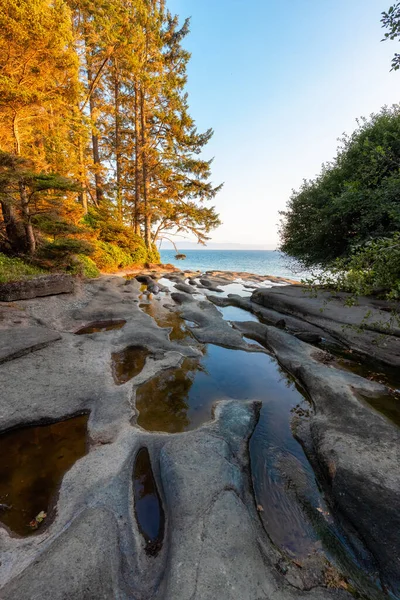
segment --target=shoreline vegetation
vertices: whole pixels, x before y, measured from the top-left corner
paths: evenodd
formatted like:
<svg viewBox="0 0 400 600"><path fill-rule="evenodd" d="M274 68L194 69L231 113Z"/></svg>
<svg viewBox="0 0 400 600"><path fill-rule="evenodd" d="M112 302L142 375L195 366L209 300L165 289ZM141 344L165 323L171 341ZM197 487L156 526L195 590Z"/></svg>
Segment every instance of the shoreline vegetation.
<svg viewBox="0 0 400 600"><path fill-rule="evenodd" d="M35 0L33 25L29 1L2 3L0 48L7 57L0 84L0 281L5 282L49 272L65 272L90 278L120 270L161 263L156 244L166 239L176 247L173 236L189 234L203 245L221 221L213 206L207 205L223 186L211 183L211 161L201 157L214 131L199 132L189 110L186 88L189 54L182 45L189 31L189 19L182 22L161 2L125 4L124 0L115 0L106 7L97 2L75 3L70 0ZM397 301L400 295L400 214L398 166L400 162L400 107L394 106L358 121L358 129L342 138L335 159L323 166L320 174L293 192L286 209L281 214L281 251L303 268L318 273L304 280L306 285ZM382 15L382 26L388 30L384 39L398 39L400 28L400 3ZM393 70L400 68L394 57Z"/></svg>
<svg viewBox="0 0 400 600"><path fill-rule="evenodd" d="M2 61L0 84L0 251L3 280L9 273L31 276L34 269L64 271L89 277L134 265L160 262L156 242L175 234L189 234L203 244L212 230L220 224L219 217L210 203L222 186L211 183L211 161L203 157L203 152L213 134L212 128L200 133L190 114L186 89L189 54L182 45L189 31L189 18L182 22L168 10L163 1L115 0L106 3L38 0L0 0L0 54L7 59ZM13 264L2 256L19 259Z"/></svg>

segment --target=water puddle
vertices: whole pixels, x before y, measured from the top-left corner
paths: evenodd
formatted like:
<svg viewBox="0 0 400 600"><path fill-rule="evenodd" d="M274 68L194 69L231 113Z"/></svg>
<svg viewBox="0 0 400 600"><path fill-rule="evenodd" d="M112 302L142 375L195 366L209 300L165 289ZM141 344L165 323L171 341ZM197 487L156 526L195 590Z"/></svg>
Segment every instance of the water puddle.
<svg viewBox="0 0 400 600"><path fill-rule="evenodd" d="M74 333L77 335L83 335L120 329L126 324L126 320L109 320L107 321L99 321L93 322L88 325L83 327Z"/></svg>
<svg viewBox="0 0 400 600"><path fill-rule="evenodd" d="M252 290L244 287L244 284L239 282L233 282L222 286L218 286L224 291L217 296L223 297L227 297L231 294L235 294L244 297L250 297L252 293Z"/></svg>
<svg viewBox="0 0 400 600"><path fill-rule="evenodd" d="M282 471L285 455L294 458L314 484L313 491L317 507L321 504L313 473L301 446L293 436L290 425L290 411L295 407L307 403L287 374L281 370L275 359L265 354L226 349L212 345L207 345L202 360L186 359L181 368L165 371L139 388L137 392L136 407L139 412L138 424L145 429L152 431L180 432L194 429L210 419L212 406L216 401L233 398L239 400L262 400L263 404L259 423L252 437L250 446L253 478L256 500L261 510L260 514L273 541L289 553L295 555L312 551L317 540L311 526L305 519L301 509L293 497L287 494L287 475Z"/></svg>
<svg viewBox="0 0 400 600"><path fill-rule="evenodd" d="M250 297L253 290L245 288L243 284L238 282L231 282L233 283L221 284L214 284L222 291L217 292L210 290L206 288L200 288L199 291L203 294L207 296L211 295L215 295L219 297L227 297L231 294L235 294L244 297ZM200 281L196 279L196 281Z"/></svg>
<svg viewBox="0 0 400 600"><path fill-rule="evenodd" d="M399 369L378 363L371 358L364 356L360 356L357 352L353 352L344 348L338 344L333 345L323 341L316 345L330 354L330 359L328 364L336 368L344 370L364 378L384 385L395 392L400 390L400 374Z"/></svg>
<svg viewBox="0 0 400 600"><path fill-rule="evenodd" d="M175 287L175 282L174 282L169 279L163 277L159 279L158 283L169 290L169 292L175 292L177 291Z"/></svg>
<svg viewBox="0 0 400 600"><path fill-rule="evenodd" d="M366 359L360 359L348 353L339 354L336 350L333 354L336 355L335 362L337 367L345 370L370 380L384 385L394 390L400 389L400 378L398 369L387 367L379 367Z"/></svg>
<svg viewBox="0 0 400 600"><path fill-rule="evenodd" d="M229 321L243 322L250 321L255 322L259 322L259 319L252 313L244 309L235 306L231 306L219 307L217 306L218 310L222 313L223 319Z"/></svg>
<svg viewBox="0 0 400 600"><path fill-rule="evenodd" d="M379 395L381 396L369 396L355 390L356 395L361 402L365 403L384 416L392 423L398 427L400 427L400 393L395 392Z"/></svg>
<svg viewBox="0 0 400 600"><path fill-rule="evenodd" d="M178 341L183 342L186 340L192 340L192 336L184 320L180 316L178 312L170 310L163 305L161 301L153 302L139 304L139 307L148 315L153 318L159 327L164 328L170 328L169 339L172 341Z"/></svg>
<svg viewBox="0 0 400 600"><path fill-rule="evenodd" d="M146 542L146 553L153 555L157 554L161 547L164 531L164 515L161 503L153 473L149 454L147 448L141 448L138 453L136 459L133 476L133 482L136 518L138 523L139 529Z"/></svg>
<svg viewBox="0 0 400 600"><path fill-rule="evenodd" d="M112 366L112 371L114 382L118 385L122 385L126 383L141 372L149 355L149 351L143 347L139 346L130 346L119 352L115 352L111 354Z"/></svg>
<svg viewBox="0 0 400 600"><path fill-rule="evenodd" d="M67 420L48 425L22 428L10 431L0 436L0 521L18 535L27 536L44 525L50 517L44 517L40 524L43 514L49 514L57 489L64 475L76 461L88 452L87 429L88 415L81 415Z"/></svg>

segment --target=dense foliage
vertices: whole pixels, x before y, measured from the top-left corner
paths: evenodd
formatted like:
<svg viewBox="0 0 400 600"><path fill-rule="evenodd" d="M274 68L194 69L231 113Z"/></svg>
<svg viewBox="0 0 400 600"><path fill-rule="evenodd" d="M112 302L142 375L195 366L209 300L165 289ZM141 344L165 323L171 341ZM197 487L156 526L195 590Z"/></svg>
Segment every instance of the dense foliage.
<svg viewBox="0 0 400 600"><path fill-rule="evenodd" d="M220 187L211 184L211 162L200 155L214 132L199 133L189 112L186 90L186 70L190 55L181 45L190 28L187 20L180 26L177 17L170 13L162 0L0 0L0 251L9 255L30 255L41 260L48 259L74 267L78 254L88 269L88 259L104 270L159 258L154 245L164 234L191 232L201 244L220 221L214 209L204 202L214 198Z"/></svg>
<svg viewBox="0 0 400 600"><path fill-rule="evenodd" d="M30 278L38 275L42 273L42 270L35 266L29 264L18 258L12 258L0 253L0 283L22 279Z"/></svg>
<svg viewBox="0 0 400 600"><path fill-rule="evenodd" d="M299 259L308 266L329 264L333 259L349 256L356 246L360 246L369 240L391 235L400 229L400 107L393 107L360 122L357 130L350 136L345 136L333 162L324 166L320 175L314 180L304 182L300 190L293 193L282 221L282 250Z"/></svg>
<svg viewBox="0 0 400 600"><path fill-rule="evenodd" d="M342 285L356 292L371 293L375 291L397 292L400 278L399 261L395 250L398 246L397 233L400 228L400 108L396 106L390 109L385 108L380 113L359 121L357 130L350 136L344 136L336 157L331 163L324 165L320 174L313 181L305 181L299 191L294 191L282 218L281 227L282 250L308 267L315 266L325 268L335 275Z"/></svg>

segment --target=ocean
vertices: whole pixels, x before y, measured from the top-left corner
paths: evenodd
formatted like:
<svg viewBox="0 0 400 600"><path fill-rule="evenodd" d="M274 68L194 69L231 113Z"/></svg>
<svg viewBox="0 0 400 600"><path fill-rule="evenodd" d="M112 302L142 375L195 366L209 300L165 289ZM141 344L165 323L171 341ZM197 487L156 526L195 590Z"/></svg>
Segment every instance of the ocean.
<svg viewBox="0 0 400 600"><path fill-rule="evenodd" d="M170 263L183 270L199 270L203 272L215 270L234 271L239 271L252 273L262 275L271 275L289 278L300 281L303 278L310 274L305 271L293 271L290 264L288 257L278 251L258 250L209 250L205 249L199 250L179 250L186 255L186 260L176 260L175 256L176 252L172 249L160 249L161 259L163 263Z"/></svg>

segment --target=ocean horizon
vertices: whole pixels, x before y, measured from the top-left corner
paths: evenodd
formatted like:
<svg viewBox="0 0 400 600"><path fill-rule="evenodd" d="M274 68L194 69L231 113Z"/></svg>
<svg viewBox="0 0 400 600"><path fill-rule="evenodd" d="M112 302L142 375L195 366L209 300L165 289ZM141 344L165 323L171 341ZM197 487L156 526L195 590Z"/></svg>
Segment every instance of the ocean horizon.
<svg viewBox="0 0 400 600"><path fill-rule="evenodd" d="M283 277L293 279L298 281L310 274L306 271L300 270L289 257L278 251L274 250L242 250L238 249L220 250L203 248L201 249L179 249L179 253L184 254L187 258L183 260L176 260L176 251L172 249L161 249L160 252L162 262L172 264L182 270L200 270L201 272L217 270L230 271L238 271L252 273L259 275L270 275Z"/></svg>

